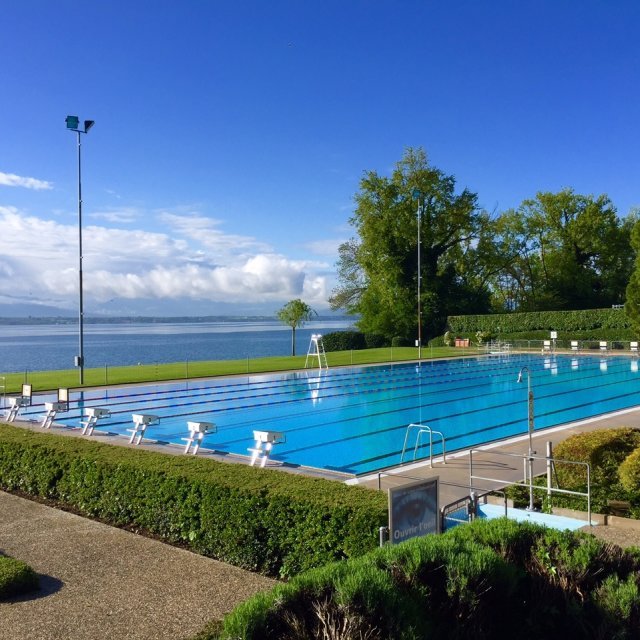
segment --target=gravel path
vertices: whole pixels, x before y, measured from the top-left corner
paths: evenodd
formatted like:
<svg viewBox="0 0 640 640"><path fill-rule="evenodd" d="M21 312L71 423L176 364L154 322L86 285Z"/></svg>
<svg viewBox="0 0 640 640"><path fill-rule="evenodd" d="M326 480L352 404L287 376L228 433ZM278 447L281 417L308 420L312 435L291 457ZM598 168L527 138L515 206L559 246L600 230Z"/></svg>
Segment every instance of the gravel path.
<svg viewBox="0 0 640 640"><path fill-rule="evenodd" d="M0 491L0 550L29 564L41 575L41 592L12 601L0 603L0 640L93 640L101 638L116 640L173 640L192 637L212 619L220 619L238 604L258 592L267 590L275 584L272 580L190 552L12 495Z"/></svg>

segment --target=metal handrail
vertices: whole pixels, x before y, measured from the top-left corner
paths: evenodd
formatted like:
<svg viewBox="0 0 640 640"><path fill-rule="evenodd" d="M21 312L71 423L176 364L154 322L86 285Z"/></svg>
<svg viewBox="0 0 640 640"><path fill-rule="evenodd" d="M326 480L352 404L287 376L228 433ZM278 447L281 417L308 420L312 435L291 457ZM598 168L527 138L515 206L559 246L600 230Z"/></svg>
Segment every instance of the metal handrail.
<svg viewBox="0 0 640 640"><path fill-rule="evenodd" d="M414 450L413 460L415 461L417 456L417 451L419 447L421 439L421 435L424 433L429 433L429 454L430 466L433 467L433 434L436 434L440 436L442 443L442 453L443 463L446 463L446 450L445 439L443 433L433 429L427 425L424 425L416 423L412 423L407 426L400 463L403 464L409 435L413 429L418 429Z"/></svg>
<svg viewBox="0 0 640 640"><path fill-rule="evenodd" d="M536 490L542 490L548 493L551 492L568 495L576 495L587 499L588 522L591 524L591 500L590 477L591 477L590 464L585 462L557 459L543 456L496 451L492 450L490 455L499 455L509 457L522 458L525 470L525 481L530 480L530 486ZM535 460L543 460L554 465L559 462L560 463L572 464L586 467L587 477L587 492L581 492L547 486L537 486L532 484L532 478L527 478L527 465L524 463L530 459ZM478 453L488 453L486 450L469 448L470 480L472 486L474 479L498 483L504 485L520 485L519 481L511 481L497 478L493 478L478 476L473 473L473 455L474 451Z"/></svg>
<svg viewBox="0 0 640 640"><path fill-rule="evenodd" d="M473 487L469 487L470 491L470 495L456 500L440 508L441 526L441 531L445 531L445 519L448 518L453 522L464 523L473 520L477 515L475 512L480 501L483 500L483 504L487 504L487 496L494 494L501 494L504 505L505 517L508 517L508 506L506 493L498 490L491 491L487 491L481 494L475 494ZM464 507L467 507L468 515L466 520L462 520L451 517L447 514L454 513ZM471 502L471 510L469 508Z"/></svg>

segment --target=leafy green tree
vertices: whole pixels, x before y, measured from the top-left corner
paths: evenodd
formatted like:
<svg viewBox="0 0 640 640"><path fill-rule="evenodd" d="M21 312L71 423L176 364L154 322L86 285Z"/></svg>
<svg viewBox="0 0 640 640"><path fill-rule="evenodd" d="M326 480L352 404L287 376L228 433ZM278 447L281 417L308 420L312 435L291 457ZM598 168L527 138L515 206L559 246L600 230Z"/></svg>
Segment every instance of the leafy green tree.
<svg viewBox="0 0 640 640"><path fill-rule="evenodd" d="M635 263L626 290L625 312L632 325L636 335L640 335L640 219L633 226L631 234L631 244L635 253Z"/></svg>
<svg viewBox="0 0 640 640"><path fill-rule="evenodd" d="M498 248L498 253L506 258L506 264L493 280L492 287L496 308L527 310L578 309L604 307L623 302L625 289L632 267L633 258L629 243L630 229L636 217L631 216L624 220L619 220L614 206L606 195L596 197L577 194L571 189L565 189L557 193L539 192L535 198L523 201L519 208L503 213L496 222L495 242Z"/></svg>
<svg viewBox="0 0 640 640"><path fill-rule="evenodd" d="M277 312L277 316L280 321L292 328L292 356L296 356L295 349L295 333L297 328L303 326L306 321L308 321L317 314L311 307L300 299L295 299L290 301L282 308Z"/></svg>
<svg viewBox="0 0 640 640"><path fill-rule="evenodd" d="M425 337L441 334L447 314L485 312L489 307L489 293L485 271L476 269L479 246L485 246L490 228L490 217L478 208L476 195L468 190L456 193L455 178L428 164L425 152L421 149L408 148L389 178L374 171L366 172L355 197L357 207L349 223L356 229L357 237L339 247L338 284L329 301L334 309L341 308L360 315L359 327L362 331L381 334L389 338L396 336L407 338L417 335L418 233L418 206L420 216L421 312ZM413 198L416 191L420 194L419 199Z"/></svg>

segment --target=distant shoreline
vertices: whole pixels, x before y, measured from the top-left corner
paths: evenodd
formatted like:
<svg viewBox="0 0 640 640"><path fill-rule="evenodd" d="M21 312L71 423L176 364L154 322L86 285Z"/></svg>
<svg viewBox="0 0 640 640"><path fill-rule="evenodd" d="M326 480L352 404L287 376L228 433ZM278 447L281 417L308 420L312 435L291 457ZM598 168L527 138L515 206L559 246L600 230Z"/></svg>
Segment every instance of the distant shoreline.
<svg viewBox="0 0 640 640"><path fill-rule="evenodd" d="M256 322L268 322L277 321L276 316L254 316L229 315L225 316L171 316L167 317L145 316L84 316L84 324L181 324ZM64 316L45 316L41 317L0 317L0 325L78 325L78 317ZM339 321L343 320L355 322L357 318L350 316L324 316L320 315L313 318L313 322L324 321Z"/></svg>

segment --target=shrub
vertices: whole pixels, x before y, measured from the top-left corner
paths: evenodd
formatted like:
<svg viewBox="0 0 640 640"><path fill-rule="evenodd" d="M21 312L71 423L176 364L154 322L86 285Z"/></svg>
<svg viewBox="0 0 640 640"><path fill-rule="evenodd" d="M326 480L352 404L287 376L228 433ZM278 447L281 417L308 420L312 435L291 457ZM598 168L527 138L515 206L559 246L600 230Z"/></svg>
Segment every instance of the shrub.
<svg viewBox="0 0 640 640"><path fill-rule="evenodd" d="M356 331L338 331L323 335L323 342L326 352L335 351L359 350L366 348L365 337L363 333Z"/></svg>
<svg viewBox="0 0 640 640"><path fill-rule="evenodd" d="M382 348L390 345L385 336L380 334L370 333L365 333L364 335L365 345L367 349Z"/></svg>
<svg viewBox="0 0 640 640"><path fill-rule="evenodd" d="M626 459L621 464L618 470L619 479L624 489L632 493L639 494L640 496L640 447L638 447L628 455Z"/></svg>
<svg viewBox="0 0 640 640"><path fill-rule="evenodd" d="M591 467L591 482L606 488L618 482L618 468L628 455L635 449L640 446L640 430L624 427L619 428L599 430L575 435L570 437L556 446L554 452L554 458L589 463ZM558 483L561 488L576 490L580 491L586 489L586 471L583 466L557 463L556 468Z"/></svg>
<svg viewBox="0 0 640 640"><path fill-rule="evenodd" d="M370 552L366 556L303 573L285 584L245 602L224 619L219 638L253 640L264 638L358 638L403 640L465 638L538 638L591 637L590 632L597 630L597 637L636 637L638 626L638 575L640 559L584 533L561 532L500 519L461 526L441 536L432 535Z"/></svg>
<svg viewBox="0 0 640 640"><path fill-rule="evenodd" d="M34 570L25 563L16 559L6 556L0 555L0 600L2 600L38 589L38 577Z"/></svg>
<svg viewBox="0 0 640 640"><path fill-rule="evenodd" d="M396 336L392 338L391 347L404 347L413 346L412 341L408 338L401 336Z"/></svg>
<svg viewBox="0 0 640 640"><path fill-rule="evenodd" d="M449 316L448 321L449 329L455 334L485 331L494 335L538 330L566 332L597 330L613 330L618 332L631 329L631 325L623 309L593 309L591 310L531 312L523 313L497 314L457 316Z"/></svg>
<svg viewBox="0 0 640 640"><path fill-rule="evenodd" d="M361 554L376 546L379 527L387 521L387 498L381 493L336 482L247 466L124 448L80 439L27 431L6 425L0 425L0 488L20 490L59 501L86 515L98 517L114 525L127 525L156 534L169 542L185 544L195 551L242 567L272 575L287 576L331 561Z"/></svg>

